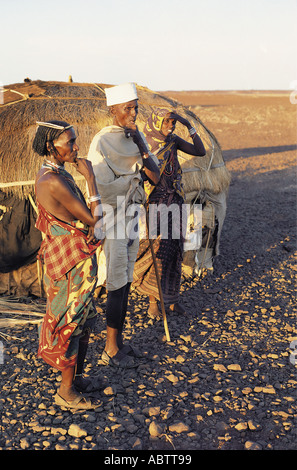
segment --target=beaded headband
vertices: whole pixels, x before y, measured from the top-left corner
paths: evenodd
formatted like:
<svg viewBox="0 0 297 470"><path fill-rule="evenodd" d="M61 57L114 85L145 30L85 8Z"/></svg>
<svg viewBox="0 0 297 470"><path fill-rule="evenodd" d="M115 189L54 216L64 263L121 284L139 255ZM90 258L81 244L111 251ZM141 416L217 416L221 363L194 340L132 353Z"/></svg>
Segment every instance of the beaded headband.
<svg viewBox="0 0 297 470"><path fill-rule="evenodd" d="M36 124L40 126L43 126L59 130L66 130L73 127L72 125L66 126L66 127L58 125L52 123L44 122L40 122L36 121Z"/></svg>

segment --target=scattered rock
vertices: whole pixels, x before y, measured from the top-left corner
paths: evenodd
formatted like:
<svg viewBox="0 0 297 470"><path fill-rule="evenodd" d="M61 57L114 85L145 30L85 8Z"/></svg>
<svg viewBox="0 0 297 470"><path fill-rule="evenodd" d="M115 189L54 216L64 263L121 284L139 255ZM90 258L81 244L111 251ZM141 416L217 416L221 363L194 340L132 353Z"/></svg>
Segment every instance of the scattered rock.
<svg viewBox="0 0 297 470"><path fill-rule="evenodd" d="M108 396L114 395L116 394L116 390L115 387L109 386L107 387L103 390L103 393Z"/></svg>
<svg viewBox="0 0 297 470"><path fill-rule="evenodd" d="M242 431L246 431L248 427L248 424L245 422L242 422L238 423L235 427L236 430L242 432Z"/></svg>
<svg viewBox="0 0 297 470"><path fill-rule="evenodd" d="M27 438L21 438L20 441L20 445L21 449L25 450L29 448L30 447L30 443L29 443Z"/></svg>
<svg viewBox="0 0 297 470"><path fill-rule="evenodd" d="M169 374L169 375L165 377L171 382L175 384L176 383L179 381L178 377L173 374Z"/></svg>
<svg viewBox="0 0 297 470"><path fill-rule="evenodd" d="M71 424L68 430L68 434L73 437L77 437L78 438L87 436L87 432L79 425L75 424Z"/></svg>
<svg viewBox="0 0 297 470"><path fill-rule="evenodd" d="M161 436L164 432L165 430L165 426L164 424L160 424L155 421L152 421L149 426L149 434L153 437L157 437Z"/></svg>
<svg viewBox="0 0 297 470"><path fill-rule="evenodd" d="M139 438L135 438L134 442L132 444L132 449L135 450L143 450L142 442Z"/></svg>
<svg viewBox="0 0 297 470"><path fill-rule="evenodd" d="M158 416L160 413L160 406L154 406L156 407L152 407L146 408L143 412L149 416Z"/></svg>
<svg viewBox="0 0 297 470"><path fill-rule="evenodd" d="M263 387L263 390L262 388L263 393L270 394L274 394L276 393L275 389L271 386L265 386L267 387Z"/></svg>
<svg viewBox="0 0 297 470"><path fill-rule="evenodd" d="M238 364L231 364L227 366L227 369L233 371L241 371L241 366Z"/></svg>
<svg viewBox="0 0 297 470"><path fill-rule="evenodd" d="M177 422L169 426L169 431L178 433L179 434L183 432L189 432L190 429L189 426L182 422Z"/></svg>
<svg viewBox="0 0 297 470"><path fill-rule="evenodd" d="M246 441L244 446L246 450L262 450L262 446L256 442L248 441Z"/></svg>
<svg viewBox="0 0 297 470"><path fill-rule="evenodd" d="M214 364L213 369L217 371L223 372L227 372L227 368L222 364Z"/></svg>
<svg viewBox="0 0 297 470"><path fill-rule="evenodd" d="M249 420L247 424L248 424L248 428L252 431L255 431L260 429L262 427L258 424L255 424L253 420Z"/></svg>

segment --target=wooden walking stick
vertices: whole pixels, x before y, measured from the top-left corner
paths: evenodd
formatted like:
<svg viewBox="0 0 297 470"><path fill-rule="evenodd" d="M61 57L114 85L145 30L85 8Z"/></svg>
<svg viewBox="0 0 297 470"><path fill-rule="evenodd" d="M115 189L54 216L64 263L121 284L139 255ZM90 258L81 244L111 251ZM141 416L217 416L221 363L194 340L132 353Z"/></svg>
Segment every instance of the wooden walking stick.
<svg viewBox="0 0 297 470"><path fill-rule="evenodd" d="M148 205L146 201L145 205L146 219L146 223L149 242L153 261L158 288L162 313L165 332L167 341L170 342L170 335L168 326L166 313L164 303L162 290L161 286L161 282L159 274L157 267L156 256L154 250L153 243L149 236L149 224L148 209Z"/></svg>

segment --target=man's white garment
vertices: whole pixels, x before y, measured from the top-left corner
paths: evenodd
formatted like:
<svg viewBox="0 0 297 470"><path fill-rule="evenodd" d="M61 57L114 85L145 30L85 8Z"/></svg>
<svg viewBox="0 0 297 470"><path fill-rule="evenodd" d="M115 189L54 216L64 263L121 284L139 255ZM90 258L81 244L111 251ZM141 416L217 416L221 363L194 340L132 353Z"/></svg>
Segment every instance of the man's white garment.
<svg viewBox="0 0 297 470"><path fill-rule="evenodd" d="M98 189L103 206L103 212L107 208L112 209L114 218L110 225L108 216L105 228L106 235L103 247L106 259L106 288L111 291L121 288L128 282L132 282L134 265L139 247L139 238L134 236L133 244L128 243L131 236L126 229L128 222L135 229L134 210L127 215L127 210L136 204L142 204L146 201L140 171L142 164L142 158L138 148L131 137L127 139L123 128L113 125L104 128L94 137L89 150L88 158L92 163ZM120 233L114 230L115 226L121 227Z"/></svg>

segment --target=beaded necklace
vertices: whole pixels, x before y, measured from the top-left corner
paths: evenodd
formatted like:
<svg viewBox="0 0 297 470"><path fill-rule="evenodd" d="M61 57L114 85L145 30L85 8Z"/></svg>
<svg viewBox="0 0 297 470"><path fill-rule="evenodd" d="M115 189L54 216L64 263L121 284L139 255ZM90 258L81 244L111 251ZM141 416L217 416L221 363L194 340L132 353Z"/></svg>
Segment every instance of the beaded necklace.
<svg viewBox="0 0 297 470"><path fill-rule="evenodd" d="M57 171L62 170L67 171L64 168L64 166L62 166L48 160L45 160L43 163L42 167L45 168L50 168Z"/></svg>

